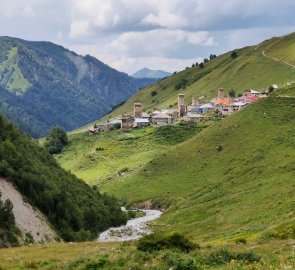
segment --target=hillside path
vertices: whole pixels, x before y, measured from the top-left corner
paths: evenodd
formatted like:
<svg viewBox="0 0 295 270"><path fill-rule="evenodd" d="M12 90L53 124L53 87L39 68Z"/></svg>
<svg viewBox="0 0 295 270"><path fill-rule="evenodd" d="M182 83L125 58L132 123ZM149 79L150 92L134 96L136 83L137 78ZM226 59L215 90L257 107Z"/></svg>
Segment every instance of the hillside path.
<svg viewBox="0 0 295 270"><path fill-rule="evenodd" d="M260 50L262 55L263 56L276 62L284 64L289 66L295 68L295 65L291 64L287 62L274 57L268 56L265 52L264 50ZM259 46L261 45L257 45L255 48L255 50L259 50Z"/></svg>

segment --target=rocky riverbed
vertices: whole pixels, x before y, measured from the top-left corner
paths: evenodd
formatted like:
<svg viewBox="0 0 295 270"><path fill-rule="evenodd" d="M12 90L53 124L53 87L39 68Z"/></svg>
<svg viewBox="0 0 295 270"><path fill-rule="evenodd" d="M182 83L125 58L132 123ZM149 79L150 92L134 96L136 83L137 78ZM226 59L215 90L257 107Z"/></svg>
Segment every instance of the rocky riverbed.
<svg viewBox="0 0 295 270"><path fill-rule="evenodd" d="M129 220L126 225L119 227L117 227L111 228L105 231L100 234L97 240L99 242L118 242L134 240L141 238L143 235L152 233L152 231L148 225L149 222L154 220L160 217L162 213L161 211L157 210L149 210L137 209L145 213L145 216Z"/></svg>

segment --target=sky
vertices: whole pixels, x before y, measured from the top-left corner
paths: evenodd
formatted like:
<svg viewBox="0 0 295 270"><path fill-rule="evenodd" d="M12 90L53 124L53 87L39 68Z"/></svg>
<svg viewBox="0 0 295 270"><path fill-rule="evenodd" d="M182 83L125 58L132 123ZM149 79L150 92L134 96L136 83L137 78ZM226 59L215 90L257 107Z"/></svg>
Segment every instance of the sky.
<svg viewBox="0 0 295 270"><path fill-rule="evenodd" d="M181 70L206 57L212 53L217 55L234 49L249 45L253 45L271 37L284 35L295 31L295 0L161 0L0 0L0 36L9 36L38 41L50 41L61 45L82 55L90 54L112 67L124 72L131 74L144 67L152 69L160 69L172 72Z"/></svg>

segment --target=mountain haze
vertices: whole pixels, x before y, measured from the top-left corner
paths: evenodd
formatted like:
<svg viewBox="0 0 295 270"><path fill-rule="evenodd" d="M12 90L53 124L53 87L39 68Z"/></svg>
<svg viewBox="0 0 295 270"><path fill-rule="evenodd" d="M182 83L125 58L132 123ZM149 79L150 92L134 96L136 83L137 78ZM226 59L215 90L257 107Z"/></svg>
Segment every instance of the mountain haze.
<svg viewBox="0 0 295 270"><path fill-rule="evenodd" d="M132 75L131 76L135 78L152 78L159 79L170 76L173 73L165 72L167 71L157 70L151 70L147 68L144 68L136 72Z"/></svg>
<svg viewBox="0 0 295 270"><path fill-rule="evenodd" d="M44 136L52 126L58 125L68 130L73 129L90 122L107 113L112 107L128 98L140 88L154 81L147 79L135 79L124 73L116 71L92 56L81 56L62 47L49 42L35 42L7 37L0 37L0 111L27 133L34 137Z"/></svg>

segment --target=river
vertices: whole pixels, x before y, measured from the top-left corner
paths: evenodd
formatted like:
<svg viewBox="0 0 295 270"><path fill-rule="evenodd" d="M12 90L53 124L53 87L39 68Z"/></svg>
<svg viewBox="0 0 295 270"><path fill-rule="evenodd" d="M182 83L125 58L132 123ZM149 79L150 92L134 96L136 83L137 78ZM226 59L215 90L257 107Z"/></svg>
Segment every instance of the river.
<svg viewBox="0 0 295 270"><path fill-rule="evenodd" d="M148 223L160 217L162 213L161 211L157 210L152 210L138 209L146 214L145 216L129 220L126 225L123 226L110 228L100 234L97 240L99 242L118 242L134 240L141 238L143 235L152 233L152 230L149 228Z"/></svg>

